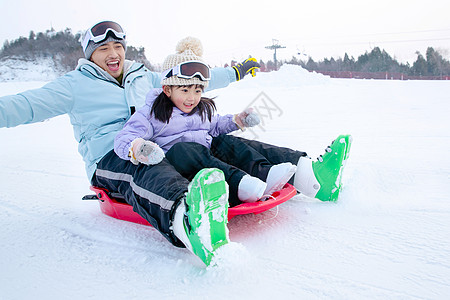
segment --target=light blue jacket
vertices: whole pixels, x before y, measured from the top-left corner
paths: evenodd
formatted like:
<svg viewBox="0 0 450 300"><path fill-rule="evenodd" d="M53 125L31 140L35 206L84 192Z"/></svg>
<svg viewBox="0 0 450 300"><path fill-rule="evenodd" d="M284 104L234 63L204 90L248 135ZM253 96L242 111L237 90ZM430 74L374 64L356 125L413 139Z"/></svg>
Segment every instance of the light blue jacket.
<svg viewBox="0 0 450 300"><path fill-rule="evenodd" d="M160 73L151 72L142 64L125 60L123 83L121 85L110 75L95 64L85 59L80 59L76 70L70 72L38 89L30 90L15 95L0 97L0 127L10 127L42 121L46 119L67 113L73 126L75 137L79 144L78 149L84 160L87 174L90 181L95 171L97 162L114 147L114 138L131 115L131 110L138 109L144 105L146 96L150 89L161 86L160 82L161 78ZM214 68L211 73L211 80L208 89L221 88L236 80L235 73L232 68Z"/></svg>

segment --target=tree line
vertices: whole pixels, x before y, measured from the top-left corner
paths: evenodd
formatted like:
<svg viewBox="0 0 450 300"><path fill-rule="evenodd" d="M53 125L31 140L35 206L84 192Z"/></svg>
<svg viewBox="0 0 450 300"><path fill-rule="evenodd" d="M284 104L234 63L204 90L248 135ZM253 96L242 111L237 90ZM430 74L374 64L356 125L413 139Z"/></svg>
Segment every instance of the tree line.
<svg viewBox="0 0 450 300"><path fill-rule="evenodd" d="M79 58L84 57L79 41L81 34L79 33L73 34L71 29L67 28L63 31L57 32L53 29L35 34L34 31L30 31L28 38L24 37L19 37L18 39L10 41L6 40L3 45L0 51L0 60L11 58L19 58L25 60L35 60L41 58L52 58L57 66L66 71L72 71L76 66ZM127 45L126 58L140 62L145 64L150 69L154 68L147 59L144 53L145 51L144 47L137 48L132 46Z"/></svg>
<svg viewBox="0 0 450 300"><path fill-rule="evenodd" d="M310 71L323 72L340 72L344 71L357 72L380 72L399 73L416 76L450 76L450 62L432 47L428 47L425 56L416 51L417 59L412 65L400 63L385 51L376 46L369 52L364 53L356 59L345 53L344 57L325 59L316 62L310 57L306 60L301 60L294 56L289 60L278 61L277 65L272 61L260 61L262 71L272 71L284 63L299 65ZM28 60L35 60L41 57L51 57L57 65L66 71L73 70L76 66L79 58L84 56L79 41L81 33L72 34L71 29L67 28L63 31L57 32L53 29L37 33L30 31L28 38L23 37L10 41L6 40L0 50L0 60L10 57ZM151 70L158 69L147 60L144 47L136 48L128 44L125 58L143 63ZM231 65L238 63L232 60Z"/></svg>
<svg viewBox="0 0 450 300"><path fill-rule="evenodd" d="M450 75L450 62L444 58L441 54L432 47L427 48L425 56L416 51L417 59L411 66L409 63L404 64L391 57L385 50L382 50L378 47L374 47L371 51L361 55L356 59L345 53L344 58L331 58L316 62L310 57L306 60L301 60L294 56L289 60L284 60L278 63L279 66L285 63L299 65L310 71L323 72L340 72L344 71L357 72L366 72L368 73L377 72L402 73L406 75L419 76L446 76ZM261 67L261 71L270 71L275 69L275 63L272 61L265 62L260 60Z"/></svg>

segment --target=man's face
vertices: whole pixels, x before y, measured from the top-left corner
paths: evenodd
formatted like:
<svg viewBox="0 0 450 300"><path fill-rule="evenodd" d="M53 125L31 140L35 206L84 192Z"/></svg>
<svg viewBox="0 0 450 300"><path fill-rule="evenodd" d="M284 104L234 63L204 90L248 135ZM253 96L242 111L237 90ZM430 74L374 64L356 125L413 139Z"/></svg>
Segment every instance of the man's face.
<svg viewBox="0 0 450 300"><path fill-rule="evenodd" d="M125 56L125 51L121 43L113 41L111 41L99 47L92 53L91 57L91 61L96 64L112 76L117 79L121 75L123 71L123 67Z"/></svg>

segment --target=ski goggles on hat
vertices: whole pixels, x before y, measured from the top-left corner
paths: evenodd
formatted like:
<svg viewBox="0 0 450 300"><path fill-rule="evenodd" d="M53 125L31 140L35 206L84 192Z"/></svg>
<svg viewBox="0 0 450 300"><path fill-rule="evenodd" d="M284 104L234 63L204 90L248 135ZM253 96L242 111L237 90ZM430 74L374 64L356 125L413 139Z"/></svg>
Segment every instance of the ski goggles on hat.
<svg viewBox="0 0 450 300"><path fill-rule="evenodd" d="M170 77L175 76L179 78L190 79L196 76L200 77L201 80L206 81L211 80L210 70L209 66L202 62L198 61L187 61L181 63L170 69L163 72L162 75L163 80Z"/></svg>
<svg viewBox="0 0 450 300"><path fill-rule="evenodd" d="M86 49L90 40L96 43L100 42L106 39L109 33L112 33L118 39L125 39L126 35L124 31L121 26L117 23L112 21L104 21L95 25L88 30L85 35L83 40L81 42L84 51Z"/></svg>

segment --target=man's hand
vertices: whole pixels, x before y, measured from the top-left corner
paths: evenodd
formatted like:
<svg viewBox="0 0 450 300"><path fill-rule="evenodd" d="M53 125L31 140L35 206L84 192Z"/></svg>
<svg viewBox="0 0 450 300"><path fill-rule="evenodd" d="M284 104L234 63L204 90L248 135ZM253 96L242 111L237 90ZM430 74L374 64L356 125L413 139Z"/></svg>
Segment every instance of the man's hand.
<svg viewBox="0 0 450 300"><path fill-rule="evenodd" d="M249 73L254 77L256 74L256 69L260 69L260 65L255 58L249 58L247 59L241 63L239 63L235 66L232 67L235 69L236 75L236 80L238 81L242 79L243 77Z"/></svg>

